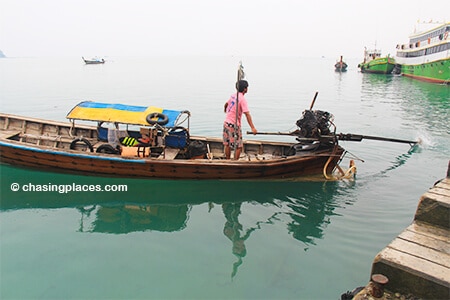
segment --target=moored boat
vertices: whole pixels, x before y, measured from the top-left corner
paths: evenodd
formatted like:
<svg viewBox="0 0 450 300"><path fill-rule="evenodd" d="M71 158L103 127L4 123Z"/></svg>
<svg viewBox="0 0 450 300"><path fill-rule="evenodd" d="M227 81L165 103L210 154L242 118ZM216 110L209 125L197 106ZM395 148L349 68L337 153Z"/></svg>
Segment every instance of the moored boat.
<svg viewBox="0 0 450 300"><path fill-rule="evenodd" d="M381 55L381 51L377 49L372 49L368 50L365 47L364 54L364 58L363 62L358 65L362 73L385 74L391 74L394 68L396 63L394 58L388 55L383 57Z"/></svg>
<svg viewBox="0 0 450 300"><path fill-rule="evenodd" d="M396 59L401 75L423 81L437 83L443 83L450 84L450 21L439 25L427 23L421 26L434 26L430 29L426 30L422 30L413 34L409 38L409 43L397 45Z"/></svg>
<svg viewBox="0 0 450 300"><path fill-rule="evenodd" d="M191 136L189 130L190 113L186 111L167 110L151 106L147 107L85 101L77 104L66 117L72 122L58 122L0 113L0 159L2 163L54 171L81 173L87 175L152 178L191 179L282 179L321 174L328 176L333 173L345 152L335 136L322 139L315 135L319 132L326 135L331 133L331 114L319 111L306 110L303 116L308 116L309 120L299 131L298 141L293 143L252 140L244 141L243 152L239 160L225 160L222 138L199 137ZM125 138L137 139L145 137L145 142L139 142L131 148L122 144ZM79 120L96 122L97 127L74 123ZM182 126L187 122L188 126Z"/></svg>
<svg viewBox="0 0 450 300"><path fill-rule="evenodd" d="M343 60L343 56L340 56L340 60L337 61L334 66L335 67L335 71L338 72L343 72L347 71L347 66L348 68L347 62L346 64Z"/></svg>
<svg viewBox="0 0 450 300"><path fill-rule="evenodd" d="M91 59L85 59L83 56L82 58L86 65L87 64L104 64L105 62L105 61L102 57L102 59L95 57Z"/></svg>

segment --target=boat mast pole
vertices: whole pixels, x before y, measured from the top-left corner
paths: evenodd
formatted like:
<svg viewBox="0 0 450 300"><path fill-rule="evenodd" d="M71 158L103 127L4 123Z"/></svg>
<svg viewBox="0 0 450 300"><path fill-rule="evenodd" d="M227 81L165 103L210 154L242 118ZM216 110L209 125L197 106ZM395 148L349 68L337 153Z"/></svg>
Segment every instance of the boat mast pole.
<svg viewBox="0 0 450 300"><path fill-rule="evenodd" d="M316 91L315 95L312 101L310 106L310 110L312 110L318 95L318 91Z"/></svg>
<svg viewBox="0 0 450 300"><path fill-rule="evenodd" d="M235 122L234 127L235 125L234 136L234 146L233 148L235 157L237 149L237 145L236 141L238 136L237 128L238 128L239 107L239 83L245 76L243 69L242 63L240 60L237 73L236 92L237 90L236 97L236 111Z"/></svg>

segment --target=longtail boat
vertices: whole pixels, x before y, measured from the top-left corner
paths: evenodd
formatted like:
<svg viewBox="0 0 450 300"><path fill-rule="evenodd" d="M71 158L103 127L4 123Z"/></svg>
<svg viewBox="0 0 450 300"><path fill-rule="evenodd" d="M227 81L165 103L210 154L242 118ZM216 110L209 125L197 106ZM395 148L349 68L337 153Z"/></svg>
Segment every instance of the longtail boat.
<svg viewBox="0 0 450 300"><path fill-rule="evenodd" d="M305 110L302 116L297 122L298 128L294 142L281 142L254 140L245 140L241 157L237 160L230 160L225 158L222 138L191 136L189 127L190 111L170 110L152 106L137 106L84 101L76 105L66 116L69 122L59 122L0 113L0 162L7 164L52 171L77 173L92 175L145 178L194 179L284 179L315 175L331 176L338 166L346 152L338 143L338 139L333 130L332 115L322 111ZM80 121L93 121L94 125L75 124ZM125 140L135 142L124 146ZM320 135L328 137L320 139Z"/></svg>
<svg viewBox="0 0 450 300"><path fill-rule="evenodd" d="M335 67L335 71L338 72L346 72L347 70L348 65L343 60L343 56L340 56L340 60L337 61L334 66Z"/></svg>
<svg viewBox="0 0 450 300"><path fill-rule="evenodd" d="M87 64L104 64L105 62L105 61L102 57L102 59L95 57L91 59L85 59L83 56L82 58L86 65Z"/></svg>

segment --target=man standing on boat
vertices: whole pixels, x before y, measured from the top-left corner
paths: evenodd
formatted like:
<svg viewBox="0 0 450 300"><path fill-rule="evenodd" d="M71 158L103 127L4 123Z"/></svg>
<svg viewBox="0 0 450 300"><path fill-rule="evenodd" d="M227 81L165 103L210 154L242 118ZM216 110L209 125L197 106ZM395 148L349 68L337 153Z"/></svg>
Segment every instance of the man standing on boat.
<svg viewBox="0 0 450 300"><path fill-rule="evenodd" d="M239 159L242 150L243 144L241 125L242 114L245 114L248 123L254 135L257 131L253 123L248 106L247 102L244 96L248 90L248 82L245 80L239 80L237 83L237 93L232 95L231 96L224 106L224 111L226 116L223 127L223 143L225 147L225 154L227 159L230 159L231 155L231 147L235 148L234 159ZM237 104L240 107L236 113L236 108Z"/></svg>

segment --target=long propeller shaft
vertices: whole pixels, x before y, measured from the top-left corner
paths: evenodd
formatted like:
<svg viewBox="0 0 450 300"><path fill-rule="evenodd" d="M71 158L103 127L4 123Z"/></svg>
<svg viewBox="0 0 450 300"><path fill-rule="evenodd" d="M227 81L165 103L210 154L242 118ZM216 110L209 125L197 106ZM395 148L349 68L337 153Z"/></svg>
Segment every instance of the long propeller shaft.
<svg viewBox="0 0 450 300"><path fill-rule="evenodd" d="M404 143L410 144L412 146L420 143L420 141L405 140L401 139L391 138L386 137L374 136L347 133L347 134L340 133L333 135L323 135L318 138L305 138L299 137L296 139L307 141L314 141L328 139L332 139L337 138L338 140L349 141L357 141L359 142L365 139L383 141L391 142ZM299 131L294 131L292 132L258 132L257 135L282 135L295 136L299 136ZM247 131L247 134L254 134L250 131Z"/></svg>

